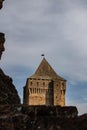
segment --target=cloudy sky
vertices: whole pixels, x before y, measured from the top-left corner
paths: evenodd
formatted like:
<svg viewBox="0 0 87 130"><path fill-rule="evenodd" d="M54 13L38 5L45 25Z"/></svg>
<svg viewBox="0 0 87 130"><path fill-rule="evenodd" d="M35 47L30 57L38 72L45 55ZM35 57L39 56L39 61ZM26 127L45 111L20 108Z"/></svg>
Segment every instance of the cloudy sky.
<svg viewBox="0 0 87 130"><path fill-rule="evenodd" d="M23 96L23 87L26 83L26 79L34 73L40 63L42 59L41 54L44 53L46 58L49 63L60 76L64 77L67 81L66 101L66 105L71 106L69 105L77 106L79 113L80 114L87 113L87 1L85 0L14 0L7 0L4 2L4 6L3 8L0 12L0 31L5 33L6 37L5 47L6 49L4 53L0 64L5 73L11 76L21 98L22 100Z"/></svg>

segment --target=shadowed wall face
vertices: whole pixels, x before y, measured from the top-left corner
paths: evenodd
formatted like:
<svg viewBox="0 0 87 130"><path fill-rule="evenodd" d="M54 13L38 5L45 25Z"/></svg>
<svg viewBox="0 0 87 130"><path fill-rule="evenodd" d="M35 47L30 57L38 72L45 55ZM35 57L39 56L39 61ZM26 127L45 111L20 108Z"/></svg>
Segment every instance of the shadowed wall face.
<svg viewBox="0 0 87 130"><path fill-rule="evenodd" d="M4 51L5 51L4 45L5 39L5 34L4 33L0 33L0 60L3 52Z"/></svg>
<svg viewBox="0 0 87 130"><path fill-rule="evenodd" d="M3 1L5 0L0 0L0 10L3 6Z"/></svg>

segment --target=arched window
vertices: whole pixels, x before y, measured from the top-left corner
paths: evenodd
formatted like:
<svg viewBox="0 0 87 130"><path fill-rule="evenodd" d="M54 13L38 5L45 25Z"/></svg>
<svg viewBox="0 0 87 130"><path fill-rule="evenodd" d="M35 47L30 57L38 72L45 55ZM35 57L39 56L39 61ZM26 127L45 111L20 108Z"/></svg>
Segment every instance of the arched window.
<svg viewBox="0 0 87 130"><path fill-rule="evenodd" d="M45 82L43 82L43 86L45 86Z"/></svg>
<svg viewBox="0 0 87 130"><path fill-rule="evenodd" d="M62 82L62 86L64 86L64 82Z"/></svg>

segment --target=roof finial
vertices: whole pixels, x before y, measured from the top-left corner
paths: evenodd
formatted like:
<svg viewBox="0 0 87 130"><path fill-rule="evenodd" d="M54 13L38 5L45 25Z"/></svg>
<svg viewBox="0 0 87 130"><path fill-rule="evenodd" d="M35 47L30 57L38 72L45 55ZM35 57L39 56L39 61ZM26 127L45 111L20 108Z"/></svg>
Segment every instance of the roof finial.
<svg viewBox="0 0 87 130"><path fill-rule="evenodd" d="M43 57L46 55L42 54L40 55Z"/></svg>

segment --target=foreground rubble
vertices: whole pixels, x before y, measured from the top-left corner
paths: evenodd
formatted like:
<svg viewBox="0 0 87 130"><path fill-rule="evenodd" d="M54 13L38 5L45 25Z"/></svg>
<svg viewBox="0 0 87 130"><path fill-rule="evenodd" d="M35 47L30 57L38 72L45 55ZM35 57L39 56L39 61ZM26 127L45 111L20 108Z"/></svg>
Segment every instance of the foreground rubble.
<svg viewBox="0 0 87 130"><path fill-rule="evenodd" d="M87 130L87 114L86 114L79 116L78 117L78 112L76 107L70 106L65 107L55 106L34 106L16 105L0 105L0 130Z"/></svg>

